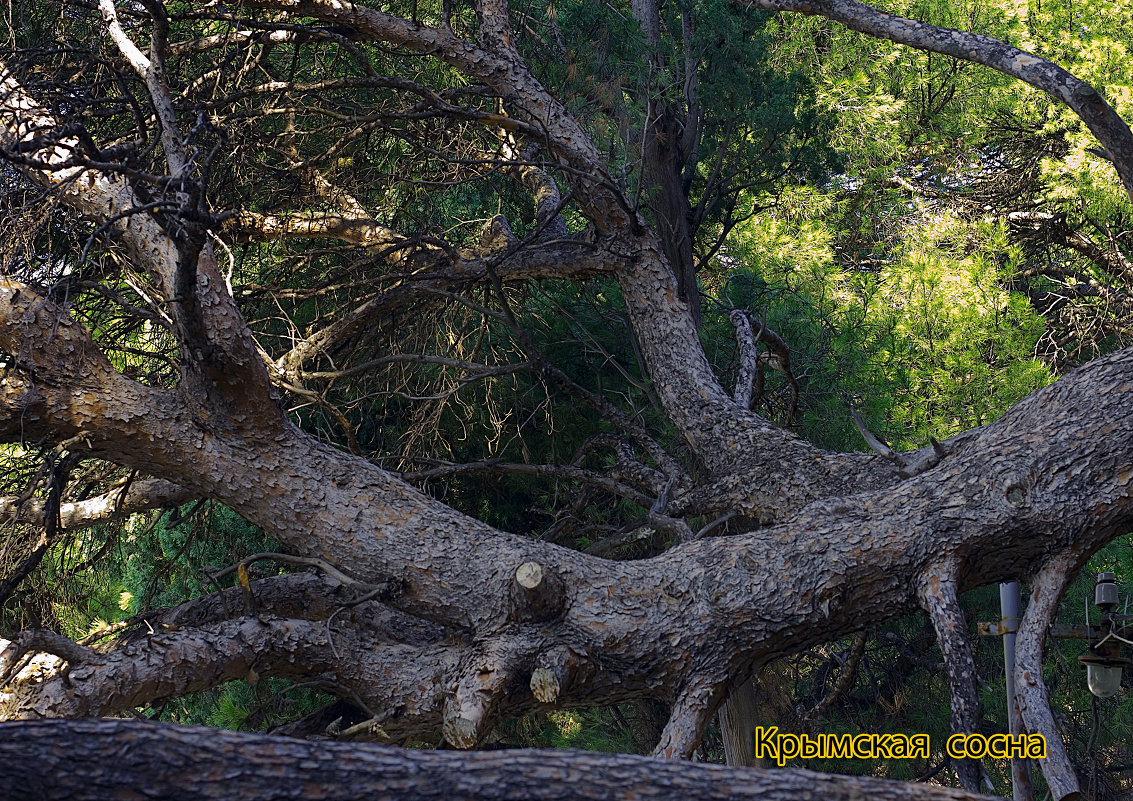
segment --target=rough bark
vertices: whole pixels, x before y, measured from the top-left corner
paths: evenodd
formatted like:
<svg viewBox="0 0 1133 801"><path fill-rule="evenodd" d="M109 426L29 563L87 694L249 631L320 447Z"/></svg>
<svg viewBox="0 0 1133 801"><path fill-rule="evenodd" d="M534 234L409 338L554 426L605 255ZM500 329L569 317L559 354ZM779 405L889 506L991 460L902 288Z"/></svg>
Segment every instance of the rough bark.
<svg viewBox="0 0 1133 801"><path fill-rule="evenodd" d="M139 792L174 801L240 798L249 801L301 798L311 801L345 801L365 797L389 799L450 799L457 801L604 799L627 796L655 801L759 799L763 801L835 801L881 797L902 801L974 801L988 797L945 788L791 770L742 770L704 764L679 764L639 757L564 751L496 751L461 755L440 751L411 751L366 744L311 743L292 739L186 727L171 729L151 723L119 721L46 721L0 724L0 756L6 767L6 786L24 797L53 801L112 801L137 797Z"/></svg>
<svg viewBox="0 0 1133 801"><path fill-rule="evenodd" d="M922 606L928 613L939 642L950 686L951 732L967 734L976 732L980 716L977 677L967 626L956 588L957 564L950 559L941 564L933 565L921 580L918 592ZM978 790L980 776L978 763L973 759L956 760L955 766L962 786L969 790Z"/></svg>
<svg viewBox="0 0 1133 801"><path fill-rule="evenodd" d="M39 671L25 679L35 682L36 691L26 695L20 691L25 677L18 674L9 686L10 692L0 698L6 719L98 716L128 710L156 699L164 699L214 687L225 682L260 674L284 676L331 669L335 666L327 627L306 621L289 621L264 617L257 619L242 618L196 630L162 630L96 659L78 663L46 680ZM70 661L72 655L61 652L60 656ZM0 667L6 661L0 653Z"/></svg>
<svg viewBox="0 0 1133 801"><path fill-rule="evenodd" d="M755 727L766 723L757 718L757 698L755 685L751 679L747 679L732 691L721 707L719 713L719 720L725 753L725 763L731 766L758 766L760 761L756 759L754 751L754 735Z"/></svg>
<svg viewBox="0 0 1133 801"><path fill-rule="evenodd" d="M682 734L671 732L667 747L686 754L696 745L693 734L719 702L717 691L734 675L772 654L791 652L890 618L910 604L923 571L947 556L960 565L958 590L1032 570L1073 541L1097 548L1133 521L1129 481L1133 474L1133 419L1123 390L1133 369L1133 350L1099 360L1019 404L930 471L889 489L812 503L781 525L728 539L688 543L651 560L620 564L494 531L421 495L369 463L320 444L294 429L279 426L267 444L203 434L174 403L165 403L165 414L122 413L122 395L112 416L83 418L92 452L147 459L151 470L204 496L217 497L297 551L348 566L353 578L376 583L396 576L404 588L390 605L479 634L461 658L463 676L475 677L486 663L495 677L479 693L497 701L508 694L507 680L527 683L537 654L565 644L596 669L588 682L562 695L563 703L598 703L620 697L655 695L675 700ZM553 566L566 590L557 616L536 625L524 623L514 601L515 570L528 561ZM490 721L490 707L468 718L460 702L451 708L453 719ZM161 456L143 447L146 442L162 442Z"/></svg>
<svg viewBox="0 0 1133 801"><path fill-rule="evenodd" d="M1088 558L1089 550L1075 544L1066 551L1053 556L1036 575L1032 583L1031 598L1021 622L1016 644L1015 697L1027 732L1042 734L1047 744L1047 758L1038 762L1055 801L1083 799L1076 773L1067 753L1060 731L1054 721L1042 672L1042 664L1046 637L1058 608L1058 603L1071 580Z"/></svg>

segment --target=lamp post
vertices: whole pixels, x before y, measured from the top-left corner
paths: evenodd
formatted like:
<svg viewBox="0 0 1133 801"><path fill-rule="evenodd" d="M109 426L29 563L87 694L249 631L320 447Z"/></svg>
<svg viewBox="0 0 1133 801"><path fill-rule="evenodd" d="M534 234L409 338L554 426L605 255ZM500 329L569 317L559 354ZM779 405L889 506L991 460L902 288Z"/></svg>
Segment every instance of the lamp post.
<svg viewBox="0 0 1133 801"><path fill-rule="evenodd" d="M1124 667L1132 662L1122 654L1122 644L1133 646L1133 640L1127 638L1126 627L1133 619L1133 615L1113 613L1119 601L1114 573L1105 572L1098 575L1095 590L1095 603L1102 612L1101 625L1072 626L1055 624L1048 631L1049 636L1057 638L1083 639L1089 644L1087 653L1077 658L1087 673L1087 685L1093 695L1100 698L1110 697L1119 691ZM1017 582L1000 584L1001 620L993 623L979 623L980 636L998 636L1003 637L1008 709L1008 730L1015 735L1023 730L1021 714L1013 694L1014 660L1014 642L1019 623L1019 590ZM1033 792L1026 760L1012 759L1012 787L1014 801L1033 801Z"/></svg>
<svg viewBox="0 0 1133 801"><path fill-rule="evenodd" d="M1129 615L1114 615L1113 611L1118 605L1118 594L1114 573L1104 572L1098 575L1095 590L1095 604L1102 611L1101 636L1097 642L1092 642L1086 654L1077 657L1087 672L1087 684L1091 693L1098 698L1110 697L1119 691L1124 668L1131 660L1122 655L1121 643L1133 644L1116 632L1124 622L1133 618Z"/></svg>

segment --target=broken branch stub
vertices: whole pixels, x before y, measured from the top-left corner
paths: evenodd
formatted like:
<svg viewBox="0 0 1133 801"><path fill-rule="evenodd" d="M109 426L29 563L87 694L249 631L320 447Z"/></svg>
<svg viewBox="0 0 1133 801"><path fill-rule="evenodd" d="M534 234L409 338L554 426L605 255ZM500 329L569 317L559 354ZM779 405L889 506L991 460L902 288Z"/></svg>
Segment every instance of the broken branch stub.
<svg viewBox="0 0 1133 801"><path fill-rule="evenodd" d="M538 657L530 679L530 688L533 696L542 703L555 703L561 694L567 692L572 685L584 679L587 672L585 660L577 653L567 646L560 645L543 652Z"/></svg>
<svg viewBox="0 0 1133 801"><path fill-rule="evenodd" d="M515 570L512 583L511 592L513 613L511 619L516 622L544 622L561 616L565 610L565 588L563 582L553 571L537 562L530 561L520 564Z"/></svg>

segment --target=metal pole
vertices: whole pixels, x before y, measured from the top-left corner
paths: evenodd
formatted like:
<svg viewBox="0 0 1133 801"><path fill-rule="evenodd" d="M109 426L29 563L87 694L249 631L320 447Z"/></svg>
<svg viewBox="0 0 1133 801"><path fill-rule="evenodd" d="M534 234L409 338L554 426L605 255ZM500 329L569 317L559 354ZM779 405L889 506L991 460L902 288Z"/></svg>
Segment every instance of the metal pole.
<svg viewBox="0 0 1133 801"><path fill-rule="evenodd" d="M1023 723L1021 713L1015 698L1015 683L1014 679L1016 634L1019 624L1020 593L1018 582L1000 583L1001 623L1004 631L1003 639L1009 733L1017 736L1023 732ZM1034 801L1029 764L1026 759L1011 758L1012 789L1014 801Z"/></svg>

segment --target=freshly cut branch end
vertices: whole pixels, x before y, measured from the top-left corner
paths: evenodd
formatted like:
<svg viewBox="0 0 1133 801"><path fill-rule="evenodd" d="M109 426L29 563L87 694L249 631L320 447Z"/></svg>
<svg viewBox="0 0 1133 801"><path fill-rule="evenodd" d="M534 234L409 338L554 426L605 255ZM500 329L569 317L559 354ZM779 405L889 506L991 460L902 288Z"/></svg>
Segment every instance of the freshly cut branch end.
<svg viewBox="0 0 1133 801"><path fill-rule="evenodd" d="M540 666L533 671L530 681L530 688L534 697L542 703L555 703L561 691L561 683L554 669Z"/></svg>
<svg viewBox="0 0 1133 801"><path fill-rule="evenodd" d="M564 611L564 586L562 581L549 569L534 561L529 561L521 564L515 571L512 589L513 619L517 621L531 622L544 621L560 617Z"/></svg>

